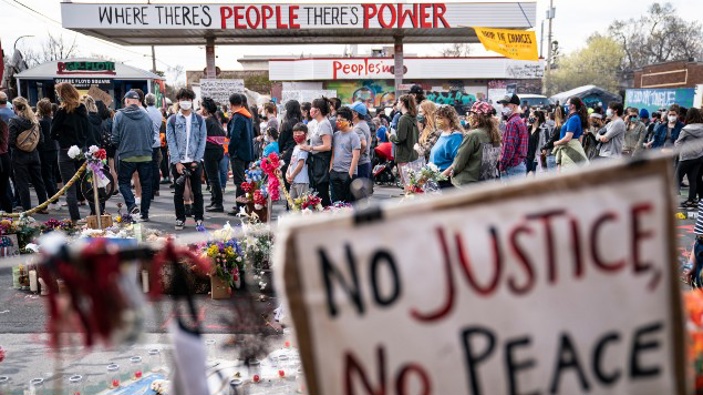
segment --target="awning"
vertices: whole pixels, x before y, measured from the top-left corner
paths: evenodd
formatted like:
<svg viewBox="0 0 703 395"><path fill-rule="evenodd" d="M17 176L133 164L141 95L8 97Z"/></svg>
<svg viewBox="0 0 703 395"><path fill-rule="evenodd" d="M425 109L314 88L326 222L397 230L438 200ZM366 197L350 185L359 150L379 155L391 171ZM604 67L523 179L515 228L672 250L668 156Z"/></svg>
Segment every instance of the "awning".
<svg viewBox="0 0 703 395"><path fill-rule="evenodd" d="M523 29L534 28L536 17L536 0L522 1L503 0L481 1L464 1L438 3L414 3L398 2L382 3L318 4L303 2L293 4L277 2L262 4L106 4L65 2L61 4L63 27L78 32L123 45L204 45L209 37L214 38L217 45L318 44L393 43L396 36L403 37L403 43L474 43L478 41L472 26Z"/></svg>
<svg viewBox="0 0 703 395"><path fill-rule="evenodd" d="M151 72L120 63L98 59L79 58L55 61L49 61L15 75L15 78L23 80L45 80L78 78L85 79L108 79L131 80L159 80L163 78Z"/></svg>

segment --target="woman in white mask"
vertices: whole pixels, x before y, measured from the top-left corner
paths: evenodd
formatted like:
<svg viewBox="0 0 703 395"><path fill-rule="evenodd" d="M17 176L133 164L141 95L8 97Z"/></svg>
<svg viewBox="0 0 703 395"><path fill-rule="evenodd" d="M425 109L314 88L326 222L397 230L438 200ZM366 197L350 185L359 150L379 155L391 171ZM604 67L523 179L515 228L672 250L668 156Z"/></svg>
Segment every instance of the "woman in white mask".
<svg viewBox="0 0 703 395"><path fill-rule="evenodd" d="M652 141L648 143L648 147L654 149L669 150L669 151L673 150L674 143L678 138L682 128L685 125L679 121L680 106L676 104L672 104L666 114L666 120L657 126L654 132L654 137Z"/></svg>

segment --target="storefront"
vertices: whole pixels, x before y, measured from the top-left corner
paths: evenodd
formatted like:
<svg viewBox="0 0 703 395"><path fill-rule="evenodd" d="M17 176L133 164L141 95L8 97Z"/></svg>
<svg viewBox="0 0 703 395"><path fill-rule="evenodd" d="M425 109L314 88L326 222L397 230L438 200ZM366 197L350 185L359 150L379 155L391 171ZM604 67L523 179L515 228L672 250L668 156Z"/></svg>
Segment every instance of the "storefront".
<svg viewBox="0 0 703 395"><path fill-rule="evenodd" d="M436 103L467 107L479 100L494 102L504 97L508 93L540 93L544 66L543 62L521 61L498 57L468 58L405 58L404 62L402 91L406 91L414 84L420 84L426 92L426 97ZM395 99L394 84L394 63L392 58L315 58L309 59L273 60L269 61L269 80L283 82L282 102L289 97L300 97L299 91L319 91L334 94L345 103L361 100L371 107L381 107L391 105Z"/></svg>
<svg viewBox="0 0 703 395"><path fill-rule="evenodd" d="M95 59L71 59L67 60L48 62L31 69L26 70L16 76L18 88L18 94L27 98L32 105L44 97L56 102L54 88L56 84L63 82L69 82L77 88L81 94L89 94L109 105L119 108L121 99L128 90L135 89L140 89L146 93L154 93L160 96L165 89L164 82L161 77L153 73L120 63Z"/></svg>

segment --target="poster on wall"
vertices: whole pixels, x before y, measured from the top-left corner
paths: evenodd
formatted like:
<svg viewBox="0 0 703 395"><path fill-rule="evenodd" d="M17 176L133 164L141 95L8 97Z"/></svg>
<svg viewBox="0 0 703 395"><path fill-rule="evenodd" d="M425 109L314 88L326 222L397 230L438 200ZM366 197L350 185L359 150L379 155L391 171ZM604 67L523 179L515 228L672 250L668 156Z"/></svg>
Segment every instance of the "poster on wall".
<svg viewBox="0 0 703 395"><path fill-rule="evenodd" d="M680 284L674 263L676 250L669 158L658 158L632 166L625 163L601 167L552 179L538 179L506 186L495 184L432 199L325 217L292 218L279 224L281 248L276 251L277 285L285 292L295 329L310 395L337 394L673 394L687 394L686 366Z"/></svg>
<svg viewBox="0 0 703 395"><path fill-rule="evenodd" d="M646 108L650 113L657 111L661 108L666 108L672 104L676 103L682 107L689 108L694 105L695 88L680 88L678 89L627 89L625 97L625 107L634 107L639 109Z"/></svg>
<svg viewBox="0 0 703 395"><path fill-rule="evenodd" d="M392 106L395 100L395 88L393 83L385 80L363 80L351 81L329 81L324 84L324 88L336 91L343 104L350 104L359 100L373 107L385 107Z"/></svg>

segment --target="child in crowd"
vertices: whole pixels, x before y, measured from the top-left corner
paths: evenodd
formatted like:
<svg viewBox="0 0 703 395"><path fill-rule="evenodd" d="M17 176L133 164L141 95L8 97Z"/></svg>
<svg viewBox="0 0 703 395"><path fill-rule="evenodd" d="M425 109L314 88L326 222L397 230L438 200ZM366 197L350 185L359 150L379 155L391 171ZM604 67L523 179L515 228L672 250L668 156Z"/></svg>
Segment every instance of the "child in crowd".
<svg viewBox="0 0 703 395"><path fill-rule="evenodd" d="M352 180L357 176L357 168L360 157L361 143L358 134L353 132L352 125L352 111L347 107L342 107L337 112L337 117L336 122L337 130L334 134L333 141L333 149L330 176L330 185L332 200L336 202L344 202L351 203L353 199L350 188Z"/></svg>
<svg viewBox="0 0 703 395"><path fill-rule="evenodd" d="M308 152L301 149L302 145L306 144L307 139L308 129L306 125L302 123L298 123L292 128L293 134L293 138L296 144L293 150L290 164L287 171L286 178L287 182L291 185L290 190L290 195L293 200L307 193L309 189L309 179L307 162Z"/></svg>
<svg viewBox="0 0 703 395"><path fill-rule="evenodd" d="M269 128L266 135L267 135L269 143L265 147L263 151L263 157L267 157L269 154L274 153L279 154L278 135L278 130L273 128Z"/></svg>

